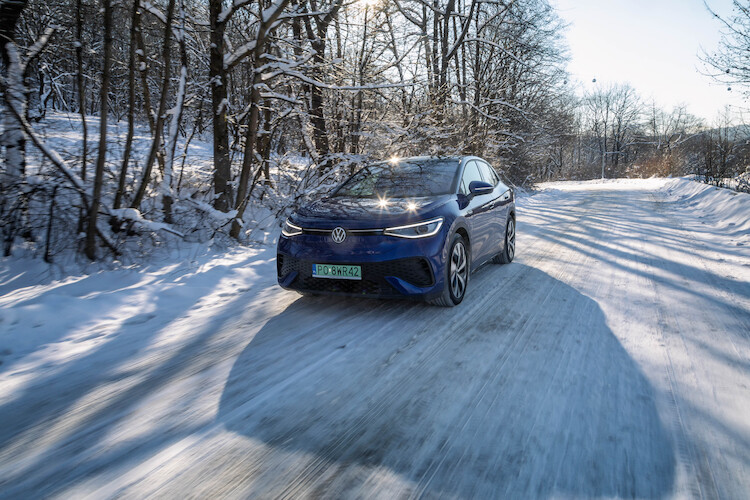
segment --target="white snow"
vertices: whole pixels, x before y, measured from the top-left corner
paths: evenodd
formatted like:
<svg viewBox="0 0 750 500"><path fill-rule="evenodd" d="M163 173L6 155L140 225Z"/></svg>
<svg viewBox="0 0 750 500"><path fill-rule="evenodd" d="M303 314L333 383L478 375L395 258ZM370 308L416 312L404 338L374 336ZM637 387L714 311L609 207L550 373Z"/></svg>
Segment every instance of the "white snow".
<svg viewBox="0 0 750 500"><path fill-rule="evenodd" d="M750 491L750 226L750 196L679 179L551 183L518 200L518 256L510 266L488 265L473 275L466 300L457 308L444 309L411 302L301 297L276 286L274 245L216 253L177 254L171 261L77 276L34 260L4 259L0 273L0 497L368 497L437 496L491 498L711 497L742 498Z"/></svg>

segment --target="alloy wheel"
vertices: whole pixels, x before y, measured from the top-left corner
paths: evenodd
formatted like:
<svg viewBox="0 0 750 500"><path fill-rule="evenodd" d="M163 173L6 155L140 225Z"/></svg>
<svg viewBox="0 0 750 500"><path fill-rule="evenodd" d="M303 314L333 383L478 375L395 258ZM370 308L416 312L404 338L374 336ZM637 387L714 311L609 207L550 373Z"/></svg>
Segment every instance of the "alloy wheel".
<svg viewBox="0 0 750 500"><path fill-rule="evenodd" d="M453 248L450 263L450 282L452 294L455 299L461 299L465 291L468 274L468 270L465 246L462 241L457 241Z"/></svg>
<svg viewBox="0 0 750 500"><path fill-rule="evenodd" d="M515 225L513 219L509 219L506 234L506 244L508 260L512 260L514 258L515 248Z"/></svg>

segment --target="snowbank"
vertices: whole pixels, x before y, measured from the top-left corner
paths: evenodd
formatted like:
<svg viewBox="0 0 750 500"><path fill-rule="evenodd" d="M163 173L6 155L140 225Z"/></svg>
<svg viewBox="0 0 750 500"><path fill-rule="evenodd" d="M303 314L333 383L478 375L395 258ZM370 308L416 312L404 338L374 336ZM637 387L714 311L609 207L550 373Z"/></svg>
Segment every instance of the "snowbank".
<svg viewBox="0 0 750 500"><path fill-rule="evenodd" d="M680 210L696 212L703 223L710 225L713 230L730 238L735 246L750 246L750 194L712 186L685 178L667 179L662 189L668 200L675 202Z"/></svg>

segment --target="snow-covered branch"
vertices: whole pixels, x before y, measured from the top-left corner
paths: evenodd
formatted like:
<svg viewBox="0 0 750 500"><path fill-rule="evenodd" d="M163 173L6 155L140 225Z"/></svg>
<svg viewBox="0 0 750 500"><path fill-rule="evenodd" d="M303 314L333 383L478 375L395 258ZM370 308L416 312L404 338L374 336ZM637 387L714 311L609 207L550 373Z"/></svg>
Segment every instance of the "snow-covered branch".
<svg viewBox="0 0 750 500"><path fill-rule="evenodd" d="M28 65L28 64L39 56L47 46L52 36L60 27L56 25L51 25L46 28L44 32L27 51L25 58L21 65L24 74Z"/></svg>
<svg viewBox="0 0 750 500"><path fill-rule="evenodd" d="M224 65L227 70L231 69L239 63L246 57L252 53L255 49L257 45L257 40L251 40L237 48L235 50L224 55Z"/></svg>

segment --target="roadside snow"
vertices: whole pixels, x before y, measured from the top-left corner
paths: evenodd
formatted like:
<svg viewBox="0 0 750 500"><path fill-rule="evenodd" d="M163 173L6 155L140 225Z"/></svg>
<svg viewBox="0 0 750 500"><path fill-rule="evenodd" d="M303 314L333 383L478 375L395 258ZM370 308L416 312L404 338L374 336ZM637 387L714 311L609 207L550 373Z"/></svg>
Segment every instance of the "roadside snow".
<svg viewBox="0 0 750 500"><path fill-rule="evenodd" d="M0 404L5 404L43 372L51 376L91 354L107 343L123 341L133 349L174 348L172 344L187 340L179 325L196 326L207 318L230 318L235 312L223 310L229 300L258 288L270 286L275 280L274 271L275 253L267 248L232 250L223 254L207 253L180 261L138 266L117 270L104 270L88 275L54 278L57 269L36 259L6 259L0 272ZM95 365L110 366L133 352L110 352L108 357L97 356Z"/></svg>
<svg viewBox="0 0 750 500"><path fill-rule="evenodd" d="M666 192L670 200L675 202L681 214L685 216L686 223L690 223L692 218L687 216L692 213L697 216L700 224L708 227L691 227L697 236L717 234L729 238L730 243L739 247L750 247L750 213L747 208L750 203L750 194L712 186L682 178L668 180L662 189Z"/></svg>

